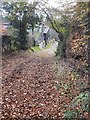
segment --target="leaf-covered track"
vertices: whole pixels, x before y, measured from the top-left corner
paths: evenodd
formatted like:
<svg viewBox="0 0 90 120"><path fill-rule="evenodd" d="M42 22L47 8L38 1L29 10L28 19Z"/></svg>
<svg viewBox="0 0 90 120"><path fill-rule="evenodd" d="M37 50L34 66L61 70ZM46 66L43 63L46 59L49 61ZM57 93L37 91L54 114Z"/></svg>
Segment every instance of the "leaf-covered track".
<svg viewBox="0 0 90 120"><path fill-rule="evenodd" d="M46 54L46 51L42 51L41 53L32 53L34 54L28 53L20 53L5 60L7 62L4 64L3 71L3 77L2 82L3 88L2 86L3 96L2 113L2 117L7 118L15 118L13 117L20 118L30 118L31 116L35 117L39 117L41 116L44 118L51 116L54 118L56 116L58 116L58 98L59 94L55 87L52 83L53 83L55 78L54 74L52 70L52 60L50 54L48 56L48 51Z"/></svg>

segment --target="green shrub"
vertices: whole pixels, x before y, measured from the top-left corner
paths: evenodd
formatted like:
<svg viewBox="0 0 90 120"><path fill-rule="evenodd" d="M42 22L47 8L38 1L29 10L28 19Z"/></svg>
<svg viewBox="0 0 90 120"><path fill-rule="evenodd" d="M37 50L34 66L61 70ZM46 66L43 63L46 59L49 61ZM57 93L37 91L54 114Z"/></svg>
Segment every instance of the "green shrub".
<svg viewBox="0 0 90 120"><path fill-rule="evenodd" d="M64 115L65 115L65 118L70 118L70 119L74 118L78 118L76 117L80 118L80 114L82 114L82 112L88 112L89 114L90 110L89 104L90 102L90 95L89 97L90 92L86 91L88 92L83 93L85 92L81 93L72 100L71 103L70 107L74 109L72 110L67 110ZM80 109L79 110L75 110L75 107L79 106L77 105L80 104Z"/></svg>
<svg viewBox="0 0 90 120"><path fill-rule="evenodd" d="M62 42L61 40L58 44L57 51L56 52L56 56L60 56L60 58L66 58L66 41L64 39Z"/></svg>

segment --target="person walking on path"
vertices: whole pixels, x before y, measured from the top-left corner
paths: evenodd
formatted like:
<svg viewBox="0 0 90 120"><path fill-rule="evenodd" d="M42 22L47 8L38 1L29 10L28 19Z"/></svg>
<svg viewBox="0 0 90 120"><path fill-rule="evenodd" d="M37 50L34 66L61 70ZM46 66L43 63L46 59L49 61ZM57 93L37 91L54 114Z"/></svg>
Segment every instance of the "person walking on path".
<svg viewBox="0 0 90 120"><path fill-rule="evenodd" d="M47 45L47 33L49 29L49 28L45 26L45 28L43 33L45 44L45 48Z"/></svg>

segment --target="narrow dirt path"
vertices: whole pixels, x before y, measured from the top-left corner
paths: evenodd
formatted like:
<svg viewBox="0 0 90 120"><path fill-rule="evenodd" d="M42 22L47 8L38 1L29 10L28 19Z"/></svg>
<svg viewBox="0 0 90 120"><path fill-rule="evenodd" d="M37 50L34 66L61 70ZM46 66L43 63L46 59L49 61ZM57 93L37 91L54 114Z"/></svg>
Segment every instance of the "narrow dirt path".
<svg viewBox="0 0 90 120"><path fill-rule="evenodd" d="M17 55L10 57L3 62L3 78L2 82L3 88L2 86L3 95L2 114L2 118L8 118L6 119L13 118L36 118L36 120L39 118L40 118L43 120L45 118L49 118L50 116L54 118L58 116L58 108L59 100L58 98L59 94L57 90L53 84L55 79L54 72L53 74L52 67L52 58L54 54L53 48L54 48L56 44L54 44L51 48L51 49L41 51L33 54L29 53L22 53L22 52ZM60 117L63 115L59 115Z"/></svg>

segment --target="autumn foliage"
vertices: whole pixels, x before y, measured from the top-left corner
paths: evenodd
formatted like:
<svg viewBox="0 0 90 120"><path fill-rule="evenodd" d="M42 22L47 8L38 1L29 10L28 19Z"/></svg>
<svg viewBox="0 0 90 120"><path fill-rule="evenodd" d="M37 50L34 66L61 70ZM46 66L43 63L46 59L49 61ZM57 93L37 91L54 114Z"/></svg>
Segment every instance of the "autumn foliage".
<svg viewBox="0 0 90 120"><path fill-rule="evenodd" d="M86 73L88 71L86 71L88 67L88 46L89 34L88 36L89 31L88 27L89 23L89 14L88 9L89 3L79 3L77 4L75 9L76 13L73 17L73 19L72 23L73 23L71 32L69 38L69 40L67 42L67 55L70 59L70 57L72 58L71 63L73 63L76 67L77 69L82 71Z"/></svg>
<svg viewBox="0 0 90 120"><path fill-rule="evenodd" d="M66 114L66 116L70 118L73 117L77 116L78 117L82 116L82 117L87 119L89 118L88 113L89 111L90 113L89 103L88 105L90 98L88 96L90 89L88 81L89 65L88 50L89 52L88 44L90 36L89 35L89 31L90 33L89 27L90 11L89 12L90 3L77 3L76 7L75 8L75 15L73 16L72 23L73 23L69 38L67 41L67 57L70 64L71 65L73 66L74 70L74 71L78 72L75 74L79 76L73 79L75 80L72 83L73 86L75 82L76 84L77 82L77 89L78 93L76 93L76 97L74 97L71 103L70 102L71 106L75 106L73 108L73 110L68 110ZM71 75L74 73L70 73Z"/></svg>

